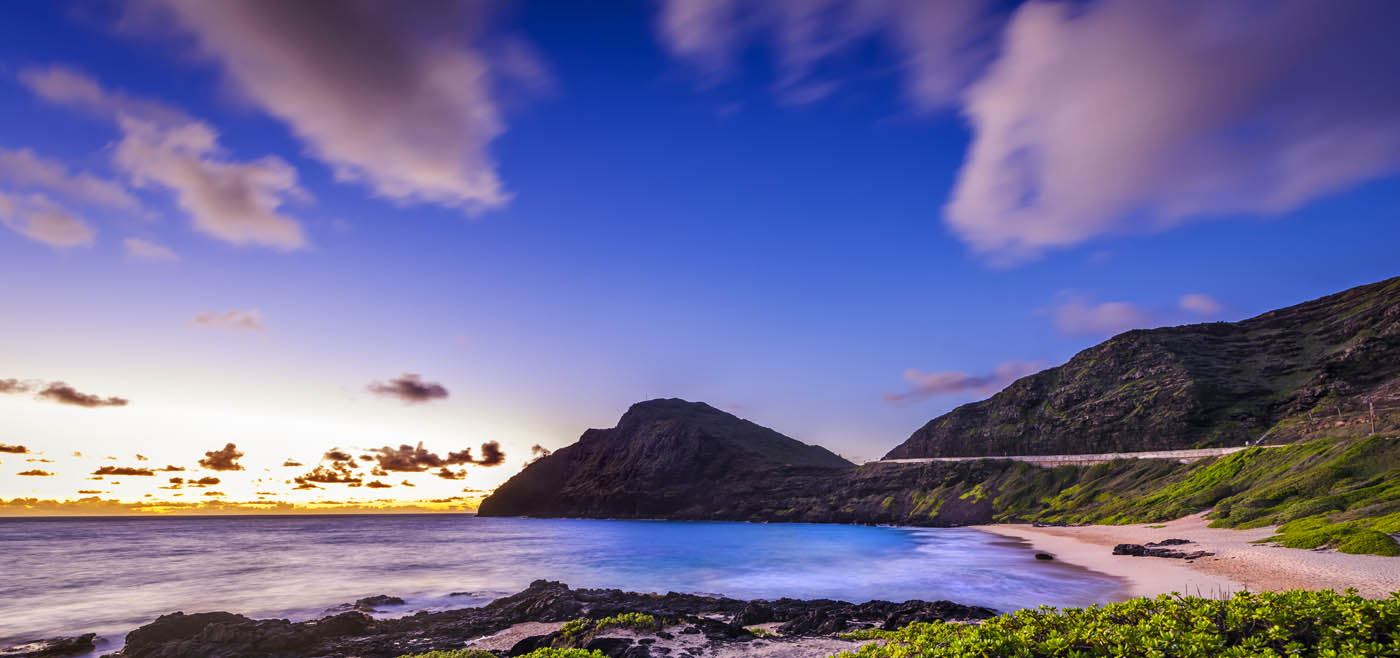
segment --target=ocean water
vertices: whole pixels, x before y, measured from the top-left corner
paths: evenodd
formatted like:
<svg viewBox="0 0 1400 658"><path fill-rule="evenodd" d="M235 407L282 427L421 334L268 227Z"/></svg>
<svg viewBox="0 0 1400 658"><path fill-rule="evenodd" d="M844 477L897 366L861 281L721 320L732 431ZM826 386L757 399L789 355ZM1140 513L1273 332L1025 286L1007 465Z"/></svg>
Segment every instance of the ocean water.
<svg viewBox="0 0 1400 658"><path fill-rule="evenodd" d="M1038 561L1026 545L970 529L925 529L839 525L477 518L468 515L322 516L165 518L0 519L0 647L39 637L95 632L107 639L100 652L118 649L124 633L165 613L225 610L255 617L316 618L333 606L378 593L401 596L407 605L386 609L388 615L473 606L522 589L536 578L559 580L576 587L612 587L635 591L706 593L742 598L828 598L859 602L870 600L946 599L1005 611L1044 604L1062 606L1113 600L1123 595L1121 583L1107 576L1054 561Z"/></svg>

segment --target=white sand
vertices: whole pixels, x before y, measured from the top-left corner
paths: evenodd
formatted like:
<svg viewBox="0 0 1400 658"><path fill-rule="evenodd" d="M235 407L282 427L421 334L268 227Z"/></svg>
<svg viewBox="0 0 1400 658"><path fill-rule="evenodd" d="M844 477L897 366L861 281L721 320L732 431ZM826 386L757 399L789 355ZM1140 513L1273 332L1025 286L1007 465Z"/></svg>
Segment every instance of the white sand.
<svg viewBox="0 0 1400 658"><path fill-rule="evenodd" d="M1166 523L1117 526L1037 527L1026 525L997 525L975 526L978 530L1027 541L1037 550L1052 554L1060 560L1123 579L1127 585L1124 597L1147 596L1173 592L1211 597L1242 590L1258 591L1296 589L1321 590L1354 588L1364 597L1381 598L1400 590L1400 558L1284 548L1276 545L1251 543L1275 534L1273 527L1244 530L1208 528L1202 513ZM1121 543L1147 543L1168 538L1185 538L1197 543L1174 547L1189 553L1200 549L1217 554L1188 563L1184 560L1111 555L1112 546ZM1149 525L1166 525L1156 529Z"/></svg>

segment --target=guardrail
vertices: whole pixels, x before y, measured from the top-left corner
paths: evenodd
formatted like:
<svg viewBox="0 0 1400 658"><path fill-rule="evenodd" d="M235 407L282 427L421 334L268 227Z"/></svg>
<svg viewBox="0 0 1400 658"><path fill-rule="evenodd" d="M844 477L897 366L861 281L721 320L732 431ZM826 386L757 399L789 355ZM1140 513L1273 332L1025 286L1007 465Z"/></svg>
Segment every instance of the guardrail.
<svg viewBox="0 0 1400 658"><path fill-rule="evenodd" d="M1121 459L1165 459L1188 463L1206 458L1221 456L1248 449L1249 447L1270 448L1286 447L1275 445L1266 446L1239 446L1235 447L1138 452L1067 455L1036 455L913 458L879 460L873 463L910 463L951 462L981 460L1008 460L1025 462L1048 468L1064 465L1090 465L1109 462Z"/></svg>

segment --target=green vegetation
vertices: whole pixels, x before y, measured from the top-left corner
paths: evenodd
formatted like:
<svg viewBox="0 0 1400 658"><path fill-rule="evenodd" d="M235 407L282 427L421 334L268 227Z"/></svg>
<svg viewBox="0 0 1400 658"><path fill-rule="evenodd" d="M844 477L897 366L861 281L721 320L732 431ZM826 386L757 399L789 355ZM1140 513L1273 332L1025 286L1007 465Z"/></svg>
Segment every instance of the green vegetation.
<svg viewBox="0 0 1400 658"><path fill-rule="evenodd" d="M602 631L612 628L622 628L645 632L659 631L663 625L652 615L637 613L624 613L616 616L596 619L586 618L579 618L568 622L561 627L556 638L551 642L554 647L564 648L575 647L585 644Z"/></svg>
<svg viewBox="0 0 1400 658"><path fill-rule="evenodd" d="M604 654L597 651L586 651L582 649L567 649L541 648L524 655L520 658L607 658ZM435 651L426 653L400 656L399 658L497 658L496 654L488 651L469 649L450 651Z"/></svg>
<svg viewBox="0 0 1400 658"><path fill-rule="evenodd" d="M1150 658L1178 658L1395 656L1400 654L1400 592L1384 600L1367 600L1351 593L1291 591L1279 593L1240 593L1226 600L1166 596L1084 608L1022 610L974 625L938 622L913 624L896 631L871 630L848 634L847 638L883 640L839 655L843 658L975 658L998 656L1025 658L1127 656Z"/></svg>

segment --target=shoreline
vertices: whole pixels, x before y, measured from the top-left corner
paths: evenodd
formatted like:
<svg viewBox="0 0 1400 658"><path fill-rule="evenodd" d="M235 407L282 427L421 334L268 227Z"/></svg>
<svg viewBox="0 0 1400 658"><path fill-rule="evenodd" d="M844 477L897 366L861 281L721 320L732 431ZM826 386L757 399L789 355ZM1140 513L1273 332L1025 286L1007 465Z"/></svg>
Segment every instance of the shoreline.
<svg viewBox="0 0 1400 658"><path fill-rule="evenodd" d="M1124 580L1125 598L1174 593L1217 598L1241 591L1320 590L1328 589L1341 591L1352 587L1365 598L1383 598L1400 589L1400 558L1289 548L1252 542L1275 535L1273 526L1245 530L1210 528L1202 513L1159 524L1063 526L1034 526L1027 524L1002 524L967 526L991 534L1020 540L1039 551L1049 553L1059 560ZM1112 555L1113 546L1122 543L1144 544L1169 538L1183 538L1195 542L1178 548L1188 551L1204 550L1216 555L1193 560Z"/></svg>

